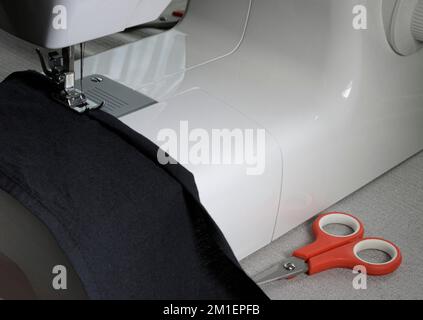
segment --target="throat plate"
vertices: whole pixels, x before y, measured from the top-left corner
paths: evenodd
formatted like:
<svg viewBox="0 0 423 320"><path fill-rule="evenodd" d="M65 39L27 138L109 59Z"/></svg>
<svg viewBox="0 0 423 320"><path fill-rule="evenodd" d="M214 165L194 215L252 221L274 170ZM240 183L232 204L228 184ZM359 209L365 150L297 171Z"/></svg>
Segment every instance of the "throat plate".
<svg viewBox="0 0 423 320"><path fill-rule="evenodd" d="M104 102L104 106L100 109L118 118L133 112L147 107L157 103L157 101L113 80L101 75L95 74L83 78L83 89L84 93L88 99L98 103ZM81 84L79 79L75 85L76 88L80 88Z"/></svg>

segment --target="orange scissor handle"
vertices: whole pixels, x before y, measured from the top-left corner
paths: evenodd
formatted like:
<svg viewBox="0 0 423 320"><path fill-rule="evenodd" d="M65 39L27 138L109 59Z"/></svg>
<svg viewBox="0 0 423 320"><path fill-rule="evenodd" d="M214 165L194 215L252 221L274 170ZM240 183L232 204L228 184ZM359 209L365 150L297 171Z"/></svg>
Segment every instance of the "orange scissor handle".
<svg viewBox="0 0 423 320"><path fill-rule="evenodd" d="M308 260L309 269L308 274L311 275L319 273L330 269L339 268L346 268L353 269L358 266L364 266L368 275L380 276L392 273L400 267L402 260L402 256L399 248L394 244L386 240L378 238L367 238L365 239L359 239L338 248L333 249L322 254L315 256ZM382 263L375 263L369 262L359 257L359 252L372 249L386 252L391 258L388 262Z"/></svg>
<svg viewBox="0 0 423 320"><path fill-rule="evenodd" d="M333 249L354 241L358 239L362 239L364 235L364 227L360 220L351 215L340 212L334 212L321 215L313 222L313 229L316 239L313 243L297 250L292 255L307 261L313 257ZM341 224L350 227L353 231L353 233L347 236L332 235L325 231L324 227L331 224Z"/></svg>

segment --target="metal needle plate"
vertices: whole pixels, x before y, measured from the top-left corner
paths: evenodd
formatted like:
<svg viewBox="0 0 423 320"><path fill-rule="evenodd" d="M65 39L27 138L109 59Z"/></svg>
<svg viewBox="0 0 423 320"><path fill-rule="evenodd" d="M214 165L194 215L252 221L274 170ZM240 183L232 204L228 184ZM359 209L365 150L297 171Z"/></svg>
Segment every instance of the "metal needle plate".
<svg viewBox="0 0 423 320"><path fill-rule="evenodd" d="M85 77L83 80L83 90L87 98L97 103L105 102L102 110L118 118L130 113L157 103L155 100L117 82L102 75L95 74ZM80 87L80 80L78 80L75 86L78 88Z"/></svg>

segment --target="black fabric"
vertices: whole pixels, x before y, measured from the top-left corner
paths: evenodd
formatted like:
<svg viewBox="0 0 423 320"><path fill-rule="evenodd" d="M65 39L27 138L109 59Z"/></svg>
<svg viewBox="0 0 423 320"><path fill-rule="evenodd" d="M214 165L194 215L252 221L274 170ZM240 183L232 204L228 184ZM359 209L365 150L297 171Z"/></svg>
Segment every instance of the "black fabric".
<svg viewBox="0 0 423 320"><path fill-rule="evenodd" d="M51 85L47 78L35 72L13 73L0 86L0 188L15 197L47 226L79 275L89 297L93 299L267 299L264 294L241 269L226 241L217 227L200 203L193 176L180 165L161 166L156 161L157 146L103 111L94 111L80 116L50 99Z"/></svg>

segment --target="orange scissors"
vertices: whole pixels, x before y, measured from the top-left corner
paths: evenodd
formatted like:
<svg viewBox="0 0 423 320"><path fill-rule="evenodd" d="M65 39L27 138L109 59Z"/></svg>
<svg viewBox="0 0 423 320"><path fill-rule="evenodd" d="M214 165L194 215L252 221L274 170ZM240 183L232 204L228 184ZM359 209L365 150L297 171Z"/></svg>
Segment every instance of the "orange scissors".
<svg viewBox="0 0 423 320"><path fill-rule="evenodd" d="M290 279L300 274L305 273L312 275L331 269L340 268L348 268L353 269L357 266L363 266L367 269L367 274L379 276L392 273L400 267L402 260L402 256L399 248L394 244L386 240L379 238L364 238L364 227L360 220L349 214L337 212L333 212L319 216L313 223L313 231L316 238L315 242L295 251L292 257L283 261L260 273L253 279L260 285L275 281L282 279ZM384 252L390 256L390 261L383 263L375 263L367 261L360 257L359 253L365 250L376 250ZM345 236L331 234L324 230L325 227L332 224L339 224L347 226L353 230L352 234Z"/></svg>

